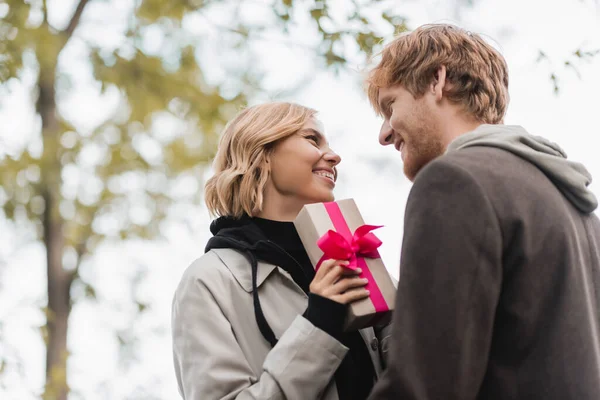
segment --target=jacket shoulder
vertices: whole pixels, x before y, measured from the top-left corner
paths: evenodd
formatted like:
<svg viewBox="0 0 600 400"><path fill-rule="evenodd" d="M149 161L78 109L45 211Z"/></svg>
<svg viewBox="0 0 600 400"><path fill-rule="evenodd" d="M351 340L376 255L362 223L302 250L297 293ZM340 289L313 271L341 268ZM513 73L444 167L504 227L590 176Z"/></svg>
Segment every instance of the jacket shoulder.
<svg viewBox="0 0 600 400"><path fill-rule="evenodd" d="M474 174L494 171L499 167L509 169L515 166L531 165L533 167L530 163L511 153L505 150L498 148L483 146L473 146L447 153L433 161L429 164L438 164L462 168Z"/></svg>
<svg viewBox="0 0 600 400"><path fill-rule="evenodd" d="M462 149L453 151L444 155L433 161L429 164L438 164L462 169L468 172L473 178L489 180L491 178L505 179L508 174L514 177L523 176L540 178L546 176L537 167L530 162L506 150L498 148L483 146L473 146Z"/></svg>
<svg viewBox="0 0 600 400"><path fill-rule="evenodd" d="M476 184L489 195L493 197L500 196L507 199L513 197L509 195L518 187L527 187L529 197L533 198L546 197L553 194L558 198L558 193L554 185L542 171L530 162L502 149L483 146L473 146L448 153L432 161L419 172L417 179L424 172L430 169L449 178L459 176ZM432 175L426 173L422 175Z"/></svg>
<svg viewBox="0 0 600 400"><path fill-rule="evenodd" d="M252 278L252 269L249 260L241 253L235 249L223 248L221 249L212 249L196 260L185 270L179 287L191 283L200 283L210 287L214 285L220 286L229 285L233 283L240 287L246 292L250 293L253 289ZM259 261L257 265L257 287L260 287L276 268L274 265Z"/></svg>
<svg viewBox="0 0 600 400"><path fill-rule="evenodd" d="M491 159L505 156L497 153L496 149L480 148L468 148L445 154L436 158L424 166L418 173L415 178L411 193L426 190L432 185L442 185L449 190L459 189L464 191L468 188L473 189L484 190L480 183L493 179L492 175L495 170L489 169L487 164L497 162ZM506 164L506 159L500 163Z"/></svg>
<svg viewBox="0 0 600 400"><path fill-rule="evenodd" d="M210 287L220 282L229 281L233 281L234 279L226 264L216 250L210 250L192 262L185 270L181 278L177 291L181 291L184 287L199 283ZM233 252L233 250L224 249L224 250Z"/></svg>

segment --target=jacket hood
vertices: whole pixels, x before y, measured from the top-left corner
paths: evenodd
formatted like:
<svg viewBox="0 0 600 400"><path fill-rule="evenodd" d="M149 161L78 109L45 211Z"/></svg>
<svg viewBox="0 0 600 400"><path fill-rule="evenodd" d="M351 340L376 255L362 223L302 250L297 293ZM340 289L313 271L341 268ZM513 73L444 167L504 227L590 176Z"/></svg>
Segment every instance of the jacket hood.
<svg viewBox="0 0 600 400"><path fill-rule="evenodd" d="M236 250L246 258L250 264L252 292L254 308L255 318L260 331L263 336L273 348L278 340L263 313L258 294L258 260L261 254L269 254L272 247L262 232L252 223L250 217L243 217L240 219L236 219L229 217L221 217L211 222L210 229L214 236L208 242L205 248L205 252L215 249L222 249L226 248Z"/></svg>
<svg viewBox="0 0 600 400"><path fill-rule="evenodd" d="M225 242L235 244L232 246L226 246L241 251L250 250L254 248L258 242L266 242L267 238L257 226L253 224L250 217L244 216L242 218L222 217L218 218L211 222L210 229L213 236L208 242L204 252L208 252L211 248L217 248L216 243L221 243Z"/></svg>
<svg viewBox="0 0 600 400"><path fill-rule="evenodd" d="M556 144L538 136L530 135L522 126L498 125L483 124L474 130L455 139L448 147L447 152L450 152L473 146L486 146L498 148L508 151L533 164L543 172L566 198L577 208L584 213L591 213L598 207L598 198L587 188L592 181L591 173L580 163L568 160L565 151Z"/></svg>

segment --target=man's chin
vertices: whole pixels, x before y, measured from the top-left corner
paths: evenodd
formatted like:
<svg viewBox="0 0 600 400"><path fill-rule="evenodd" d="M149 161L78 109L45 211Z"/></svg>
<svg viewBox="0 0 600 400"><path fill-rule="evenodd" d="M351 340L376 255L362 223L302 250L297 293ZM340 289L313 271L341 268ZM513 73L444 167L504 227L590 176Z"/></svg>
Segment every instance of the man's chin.
<svg viewBox="0 0 600 400"><path fill-rule="evenodd" d="M421 162L414 162L410 159L404 163L404 173L409 181L414 182L418 174L428 163L433 160L421 160Z"/></svg>
<svg viewBox="0 0 600 400"><path fill-rule="evenodd" d="M416 168L410 161L408 162L404 162L403 169L404 175L406 176L409 181L413 182L420 168Z"/></svg>

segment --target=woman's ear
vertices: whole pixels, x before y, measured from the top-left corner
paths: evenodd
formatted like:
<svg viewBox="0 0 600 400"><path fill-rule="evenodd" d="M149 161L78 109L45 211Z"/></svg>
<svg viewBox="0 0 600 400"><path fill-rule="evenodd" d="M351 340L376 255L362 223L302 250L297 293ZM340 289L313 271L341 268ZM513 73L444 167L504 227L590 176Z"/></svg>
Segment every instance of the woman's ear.
<svg viewBox="0 0 600 400"><path fill-rule="evenodd" d="M264 156L264 162L262 166L262 170L263 168L269 176L271 172L271 160L272 152L270 152Z"/></svg>

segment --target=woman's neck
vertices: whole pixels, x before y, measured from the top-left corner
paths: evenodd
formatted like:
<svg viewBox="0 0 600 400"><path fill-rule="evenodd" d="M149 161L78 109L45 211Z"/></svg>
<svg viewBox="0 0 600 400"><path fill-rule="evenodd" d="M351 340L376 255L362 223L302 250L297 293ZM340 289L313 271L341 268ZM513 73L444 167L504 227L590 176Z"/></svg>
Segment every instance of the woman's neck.
<svg viewBox="0 0 600 400"><path fill-rule="evenodd" d="M289 212L278 210L264 210L256 215L256 217L269 220L275 221L286 222L290 222L294 221L299 211L295 211Z"/></svg>
<svg viewBox="0 0 600 400"><path fill-rule="evenodd" d="M288 222L294 221L301 210L304 204L295 199L286 198L282 196L269 196L266 192L265 194L261 212L254 216L261 218L275 221Z"/></svg>

